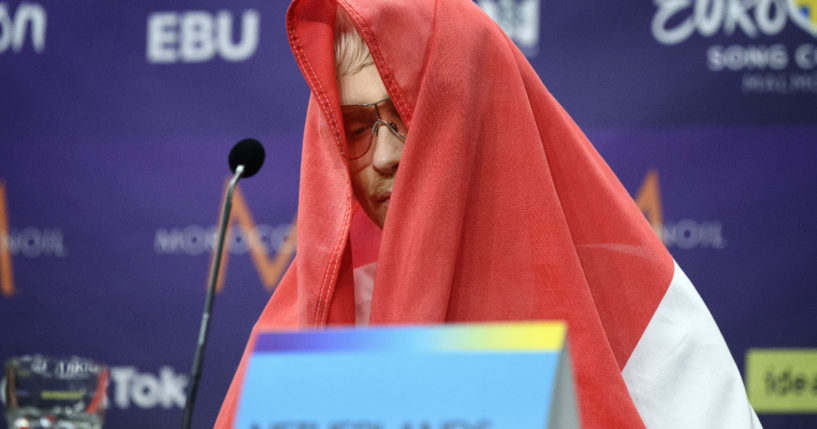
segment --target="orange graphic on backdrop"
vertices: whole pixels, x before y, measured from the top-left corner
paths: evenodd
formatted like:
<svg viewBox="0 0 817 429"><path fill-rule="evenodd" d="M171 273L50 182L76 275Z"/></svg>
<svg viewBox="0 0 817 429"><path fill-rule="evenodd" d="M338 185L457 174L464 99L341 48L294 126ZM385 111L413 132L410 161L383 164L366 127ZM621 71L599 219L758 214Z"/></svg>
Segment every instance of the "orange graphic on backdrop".
<svg viewBox="0 0 817 429"><path fill-rule="evenodd" d="M243 229L248 240L248 246L250 255L265 289L270 292L274 290L288 266L295 252L297 227L297 215L293 220L290 228L282 245L273 258L269 258L264 246L256 232L256 225L248 206L239 188L235 187L231 214L226 233L228 238L234 223ZM229 254L229 246L230 240L226 240L222 254L222 265L220 270L216 288L218 293L223 289ZM215 254L214 250L211 262L211 270Z"/></svg>
<svg viewBox="0 0 817 429"><path fill-rule="evenodd" d="M649 170L636 195L635 200L639 208L645 215L647 219L660 238L662 238L663 217L661 199L659 184L659 176L657 170Z"/></svg>
<svg viewBox="0 0 817 429"><path fill-rule="evenodd" d="M11 256L9 246L9 227L8 212L5 183L0 180L0 293L5 296L13 296L15 291L13 280Z"/></svg>
<svg viewBox="0 0 817 429"><path fill-rule="evenodd" d="M279 282L289 264L295 252L297 226L295 217L284 242L275 257L270 259L260 239L256 233L256 226L251 213L240 190L236 188L235 190L231 217L227 232L229 234L232 224L237 222L244 231L249 241L248 245L250 254L265 289L271 292ZM0 180L0 293L4 296L11 296L15 294L15 286L13 280L13 271L9 241L10 233L5 183ZM226 241L222 258L222 267L217 285L217 291L222 291L229 252L229 241Z"/></svg>

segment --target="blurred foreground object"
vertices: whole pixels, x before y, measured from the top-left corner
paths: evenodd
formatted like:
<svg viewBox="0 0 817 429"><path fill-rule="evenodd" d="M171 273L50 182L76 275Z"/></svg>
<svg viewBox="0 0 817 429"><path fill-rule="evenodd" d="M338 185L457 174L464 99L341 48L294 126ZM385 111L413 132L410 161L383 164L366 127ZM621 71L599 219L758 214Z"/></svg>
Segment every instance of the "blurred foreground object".
<svg viewBox="0 0 817 429"><path fill-rule="evenodd" d="M106 366L85 358L75 357L61 358L38 355L26 355L9 359L5 362L2 395L7 423L10 429L60 428L65 429L101 429L107 404L106 391L108 383L109 372Z"/></svg>

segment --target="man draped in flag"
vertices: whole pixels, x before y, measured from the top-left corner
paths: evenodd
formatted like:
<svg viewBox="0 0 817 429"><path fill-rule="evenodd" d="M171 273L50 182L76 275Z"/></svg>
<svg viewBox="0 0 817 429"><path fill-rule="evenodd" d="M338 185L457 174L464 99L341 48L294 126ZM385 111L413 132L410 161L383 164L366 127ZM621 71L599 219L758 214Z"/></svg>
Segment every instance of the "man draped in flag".
<svg viewBox="0 0 817 429"><path fill-rule="evenodd" d="M256 324L256 328L316 328L338 324L400 324L555 319L567 320L582 425L589 428L744 428L760 426L747 398L737 368L708 310L613 173L564 110L556 102L522 54L491 19L469 0L360 1L356 0L295 0L287 13L288 41L311 90L304 136L298 219L298 255ZM217 428L231 427L248 355L246 351L216 423Z"/></svg>

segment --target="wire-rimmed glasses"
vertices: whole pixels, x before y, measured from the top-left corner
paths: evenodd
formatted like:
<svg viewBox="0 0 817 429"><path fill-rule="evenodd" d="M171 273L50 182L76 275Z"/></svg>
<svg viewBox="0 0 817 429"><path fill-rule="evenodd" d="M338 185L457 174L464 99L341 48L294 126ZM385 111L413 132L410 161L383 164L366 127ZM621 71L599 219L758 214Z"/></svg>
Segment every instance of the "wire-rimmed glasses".
<svg viewBox="0 0 817 429"><path fill-rule="evenodd" d="M407 129L400 117L390 98L390 96L372 103L341 106L341 110L346 138L348 155L348 160L355 160L361 158L367 154L373 146L373 142L378 134L380 126L386 126L402 142L406 141Z"/></svg>

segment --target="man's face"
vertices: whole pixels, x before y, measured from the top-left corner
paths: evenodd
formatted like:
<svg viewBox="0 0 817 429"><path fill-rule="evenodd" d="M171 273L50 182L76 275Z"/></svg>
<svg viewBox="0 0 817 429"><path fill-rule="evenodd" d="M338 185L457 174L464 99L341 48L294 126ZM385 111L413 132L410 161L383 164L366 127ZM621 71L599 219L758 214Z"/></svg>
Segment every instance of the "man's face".
<svg viewBox="0 0 817 429"><path fill-rule="evenodd" d="M382 229L391 196L392 188L404 145L402 140L383 126L372 141L372 145L364 156L349 161L349 168L353 189L359 203L370 218ZM338 79L341 105L352 105L373 103L389 96L374 65L368 65L356 73L341 75ZM371 133L370 129L366 132Z"/></svg>

